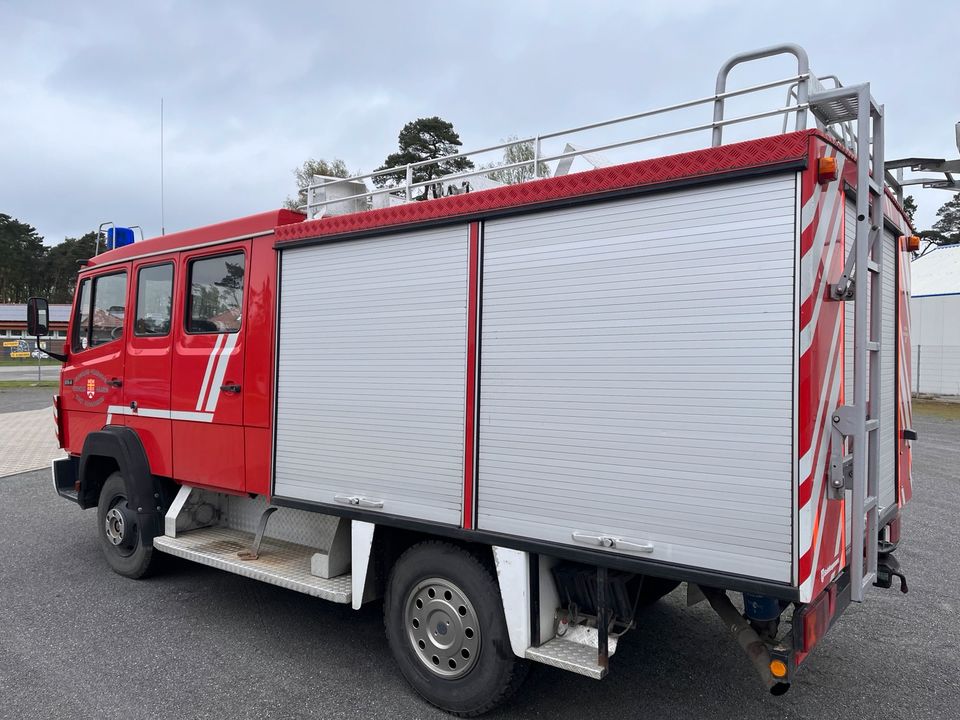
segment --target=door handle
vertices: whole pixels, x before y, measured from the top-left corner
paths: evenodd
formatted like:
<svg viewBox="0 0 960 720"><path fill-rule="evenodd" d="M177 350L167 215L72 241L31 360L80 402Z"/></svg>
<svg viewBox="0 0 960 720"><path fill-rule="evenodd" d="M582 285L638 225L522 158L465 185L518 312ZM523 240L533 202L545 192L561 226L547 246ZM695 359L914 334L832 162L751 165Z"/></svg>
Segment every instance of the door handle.
<svg viewBox="0 0 960 720"><path fill-rule="evenodd" d="M382 500L371 499L355 496L335 495L334 500L339 503L365 508L376 509L382 508L384 504Z"/></svg>
<svg viewBox="0 0 960 720"><path fill-rule="evenodd" d="M638 541L631 541L616 537L582 532L580 531L574 531L571 538L576 542L593 545L603 548L641 553L650 553L654 551L654 547L653 543Z"/></svg>
<svg viewBox="0 0 960 720"><path fill-rule="evenodd" d="M227 383L220 386L220 390L223 392L231 393L235 394L240 392L241 388L240 384L231 383Z"/></svg>
<svg viewBox="0 0 960 720"><path fill-rule="evenodd" d="M116 388L120 388L122 385L122 380L119 378L111 378L108 382L108 384Z"/></svg>

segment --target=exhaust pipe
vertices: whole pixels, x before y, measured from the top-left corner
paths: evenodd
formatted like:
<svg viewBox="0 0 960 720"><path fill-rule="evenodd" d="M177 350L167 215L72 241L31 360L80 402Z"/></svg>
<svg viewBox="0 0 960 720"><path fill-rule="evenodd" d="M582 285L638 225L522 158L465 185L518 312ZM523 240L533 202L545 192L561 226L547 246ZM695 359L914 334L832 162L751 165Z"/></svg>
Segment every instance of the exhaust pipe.
<svg viewBox="0 0 960 720"><path fill-rule="evenodd" d="M749 658L771 695L778 696L785 694L790 687L790 683L773 676L770 669L771 659L768 647L732 603L725 591L701 587L699 589L707 599L711 606Z"/></svg>

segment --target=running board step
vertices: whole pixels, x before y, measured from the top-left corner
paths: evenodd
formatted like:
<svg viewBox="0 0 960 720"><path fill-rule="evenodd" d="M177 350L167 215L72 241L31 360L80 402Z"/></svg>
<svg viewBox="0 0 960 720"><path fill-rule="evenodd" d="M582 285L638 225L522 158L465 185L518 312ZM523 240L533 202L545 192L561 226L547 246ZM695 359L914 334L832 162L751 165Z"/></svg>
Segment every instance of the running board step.
<svg viewBox="0 0 960 720"><path fill-rule="evenodd" d="M607 673L607 668L599 666L597 647L558 637L557 636L537 647L529 647L525 652L525 658L540 663L572 672L598 680L602 679ZM611 642L611 656L615 648L615 643Z"/></svg>
<svg viewBox="0 0 960 720"><path fill-rule="evenodd" d="M237 554L250 548L254 540L254 534L222 527L211 527L178 533L177 537L162 535L154 539L154 547L160 551L202 564L334 602L348 604L352 601L351 577L349 573L328 579L311 575L311 560L317 549L267 537L263 538L258 559L243 560Z"/></svg>

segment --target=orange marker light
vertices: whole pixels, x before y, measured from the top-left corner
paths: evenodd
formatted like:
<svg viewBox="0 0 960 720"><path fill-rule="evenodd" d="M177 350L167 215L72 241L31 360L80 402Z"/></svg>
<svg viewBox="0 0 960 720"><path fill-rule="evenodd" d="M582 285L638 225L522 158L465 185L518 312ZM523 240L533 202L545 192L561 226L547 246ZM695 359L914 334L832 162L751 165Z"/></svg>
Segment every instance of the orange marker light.
<svg viewBox="0 0 960 720"><path fill-rule="evenodd" d="M775 659L770 662L769 667L771 673L774 677L782 679L787 676L788 669L786 664L781 660Z"/></svg>
<svg viewBox="0 0 960 720"><path fill-rule="evenodd" d="M911 252L917 252L920 248L920 237L913 235L906 235L899 238L905 250Z"/></svg>
<svg viewBox="0 0 960 720"><path fill-rule="evenodd" d="M823 157L818 159L817 179L818 183L823 184L836 180L838 176L836 157Z"/></svg>

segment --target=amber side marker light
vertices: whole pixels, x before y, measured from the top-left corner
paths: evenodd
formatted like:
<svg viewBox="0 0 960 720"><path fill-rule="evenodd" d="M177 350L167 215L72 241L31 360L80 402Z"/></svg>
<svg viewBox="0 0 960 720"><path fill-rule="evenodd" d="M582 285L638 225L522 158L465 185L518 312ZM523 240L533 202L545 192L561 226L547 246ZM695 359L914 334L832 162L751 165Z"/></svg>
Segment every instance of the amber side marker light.
<svg viewBox="0 0 960 720"><path fill-rule="evenodd" d="M781 660L775 659L770 662L769 667L771 674L775 677L779 679L785 678L787 675L788 669L786 664Z"/></svg>
<svg viewBox="0 0 960 720"><path fill-rule="evenodd" d="M817 176L818 183L823 184L836 180L838 176L836 157L823 157L818 159Z"/></svg>
<svg viewBox="0 0 960 720"><path fill-rule="evenodd" d="M917 252L920 248L920 240L919 236L911 235L905 235L900 237L900 240L905 250L911 252Z"/></svg>

